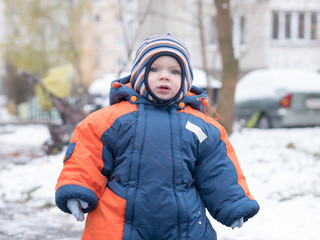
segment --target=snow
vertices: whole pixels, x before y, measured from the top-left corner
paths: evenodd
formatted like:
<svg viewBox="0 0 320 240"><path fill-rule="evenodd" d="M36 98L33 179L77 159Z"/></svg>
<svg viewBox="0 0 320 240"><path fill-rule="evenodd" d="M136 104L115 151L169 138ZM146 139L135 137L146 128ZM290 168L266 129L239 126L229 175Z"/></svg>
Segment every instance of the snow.
<svg viewBox="0 0 320 240"><path fill-rule="evenodd" d="M319 239L320 230L319 229L320 219L318 214L320 210L319 202L320 198L320 139L313 137L320 134L320 128L298 128L296 129L277 129L269 130L247 129L241 132L234 132L230 139L236 151L243 171L247 179L250 191L259 203L261 208L259 213L253 218L244 224L243 228L233 231L230 229L214 224L216 228L222 239L279 240L285 239L308 240Z"/></svg>
<svg viewBox="0 0 320 240"><path fill-rule="evenodd" d="M95 80L90 86L88 90L89 94L96 97L96 104L100 105L104 107L109 105L109 94L111 86L111 82L120 78L130 75L130 72L122 72L118 78L118 74L112 73L105 74L101 77Z"/></svg>
<svg viewBox="0 0 320 240"><path fill-rule="evenodd" d="M10 120L13 121L14 119L14 117L9 115L8 110L5 106L7 102L7 100L6 96L2 95L0 95L0 122L5 122Z"/></svg>
<svg viewBox="0 0 320 240"><path fill-rule="evenodd" d="M247 179L250 191L260 205L260 212L253 218L244 224L242 228L233 230L222 225L211 218L210 219L218 234L219 240L281 240L285 239L296 240L314 240L319 239L320 213L320 138L320 128L273 129L269 130L249 129L236 129L229 138L237 153L241 167ZM45 125L2 125L0 129L0 239L10 239L6 236L17 236L11 239L79 239L85 223L77 221L70 215L63 213L55 206L54 197L55 185L62 167L63 152L54 156L43 156L40 150L41 144L49 138L49 133ZM57 228L62 232L72 232L74 238L50 237L50 232L45 230L48 226ZM34 237L39 230L46 234L44 238ZM26 158L17 163L14 159L22 156ZM10 210L10 206L19 208Z"/></svg>
<svg viewBox="0 0 320 240"><path fill-rule="evenodd" d="M269 97L275 97L285 93L288 91L303 92L320 92L320 74L315 71L310 70L294 69L272 68L268 69L261 69L250 72L241 79L239 81L236 87L235 94L235 101L238 102L243 101L249 99L257 99Z"/></svg>
<svg viewBox="0 0 320 240"><path fill-rule="evenodd" d="M207 79L205 71L201 69L195 68L193 68L193 85L199 88L205 89L206 88L208 83L207 84ZM221 88L222 84L219 80L215 79L211 76L209 76L209 80L211 88Z"/></svg>

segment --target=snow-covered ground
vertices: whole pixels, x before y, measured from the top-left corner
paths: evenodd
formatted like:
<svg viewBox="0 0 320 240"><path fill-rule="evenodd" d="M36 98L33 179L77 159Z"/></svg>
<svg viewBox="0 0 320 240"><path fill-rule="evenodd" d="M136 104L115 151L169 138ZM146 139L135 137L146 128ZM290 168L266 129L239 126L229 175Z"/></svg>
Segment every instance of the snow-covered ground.
<svg viewBox="0 0 320 240"><path fill-rule="evenodd" d="M261 208L259 213L253 218L246 222L241 229L232 230L214 222L213 223L221 239L228 240L234 239L253 240L313 240L320 239L320 203L320 128L302 128L298 129L279 129L269 130L245 129L241 132L234 132L230 139L237 153L243 171L247 179L250 191L259 203Z"/></svg>
<svg viewBox="0 0 320 240"><path fill-rule="evenodd" d="M251 192L261 206L260 212L253 218L246 222L242 228L233 230L211 220L218 234L219 240L229 240L233 239L242 240L319 240L320 229L320 128L302 128L300 129L283 129L269 130L247 129L236 131L231 135L230 139L236 151ZM84 224L75 221L72 216L61 212L54 204L54 189L62 164L63 153L55 156L43 156L40 150L41 144L50 137L47 128L42 125L29 125L25 126L13 125L0 126L0 239L56 239L63 240L80 239Z"/></svg>
<svg viewBox="0 0 320 240"><path fill-rule="evenodd" d="M46 156L42 153L41 148L42 143L50 138L49 132L46 126L42 125L6 125L0 127L0 232L0 240L23 240L46 239L73 240L80 239L82 230L83 223L78 223L69 215L63 213L55 207L54 198L54 189L57 178L62 166L62 161L63 153L55 156Z"/></svg>

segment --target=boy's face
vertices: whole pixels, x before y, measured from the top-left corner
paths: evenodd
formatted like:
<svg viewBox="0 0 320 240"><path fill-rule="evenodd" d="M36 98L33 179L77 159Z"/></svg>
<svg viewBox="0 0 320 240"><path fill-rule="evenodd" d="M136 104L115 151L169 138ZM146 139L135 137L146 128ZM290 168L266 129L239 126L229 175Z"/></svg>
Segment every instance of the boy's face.
<svg viewBox="0 0 320 240"><path fill-rule="evenodd" d="M180 89L182 80L182 71L180 65L176 59L170 56L159 56L152 64L148 76L148 84L150 89L157 97L165 100L169 100L173 98L177 94Z"/></svg>

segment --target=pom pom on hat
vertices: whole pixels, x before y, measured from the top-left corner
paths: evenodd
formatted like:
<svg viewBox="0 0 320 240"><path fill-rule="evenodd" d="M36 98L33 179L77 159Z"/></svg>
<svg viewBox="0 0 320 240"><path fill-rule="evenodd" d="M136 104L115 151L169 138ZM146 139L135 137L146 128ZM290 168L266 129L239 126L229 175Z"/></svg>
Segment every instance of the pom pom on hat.
<svg viewBox="0 0 320 240"><path fill-rule="evenodd" d="M164 55L168 55L174 57L179 63L181 67L182 73L182 87L180 92L176 98L171 100L177 101L184 97L190 89L192 84L193 76L192 68L190 62L190 55L187 48L184 43L168 34L166 35L159 35L148 38L144 41L138 49L133 63L133 67L131 73L131 77L130 81L133 89L151 101L158 101L151 96L146 85L149 68L151 64L156 58Z"/></svg>

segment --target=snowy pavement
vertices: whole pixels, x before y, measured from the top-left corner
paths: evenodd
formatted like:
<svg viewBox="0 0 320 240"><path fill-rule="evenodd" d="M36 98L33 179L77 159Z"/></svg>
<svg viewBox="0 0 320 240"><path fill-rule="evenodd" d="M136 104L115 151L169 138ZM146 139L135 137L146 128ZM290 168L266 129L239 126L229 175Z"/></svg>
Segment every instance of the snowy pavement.
<svg viewBox="0 0 320 240"><path fill-rule="evenodd" d="M3 240L43 240L41 239L77 240L81 238L82 228L80 225L76 225L73 219L62 216L61 213L56 211L52 208L45 209L30 207L26 207L23 202L17 203L9 203L11 202L5 204L5 206L0 207L0 239Z"/></svg>
<svg viewBox="0 0 320 240"><path fill-rule="evenodd" d="M299 129L285 129L267 130L245 129L241 132L235 131L230 138L238 156L243 171L247 179L250 191L260 204L261 210L256 216L244 224L242 228L233 230L224 226L212 219L212 223L217 232L219 240L318 240L320 235L320 143L320 128L303 128ZM48 239L71 240L80 239L84 223L78 222L70 215L63 213L54 205L54 189L62 164L63 153L55 156L44 156L40 149L42 143L50 138L47 128L41 125L11 126L6 125L0 127L0 240L10 240L17 239L25 240Z"/></svg>
<svg viewBox="0 0 320 240"><path fill-rule="evenodd" d="M40 125L27 125L23 126L15 125L6 125L0 127L0 144L1 148L0 153L0 240L29 240L46 239L75 240L81 238L83 227L83 223L79 223L74 220L72 216L63 213L54 205L54 189L58 174L62 166L62 154L54 156L44 156L41 150L41 146L43 142L49 139L49 133L46 126Z"/></svg>

